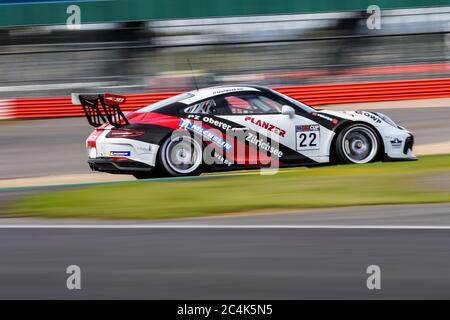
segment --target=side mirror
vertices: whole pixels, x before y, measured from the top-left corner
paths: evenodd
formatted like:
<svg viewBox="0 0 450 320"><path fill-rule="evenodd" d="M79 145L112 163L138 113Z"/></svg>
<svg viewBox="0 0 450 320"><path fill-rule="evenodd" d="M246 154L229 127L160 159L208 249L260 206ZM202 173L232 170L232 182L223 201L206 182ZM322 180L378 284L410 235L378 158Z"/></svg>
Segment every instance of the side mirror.
<svg viewBox="0 0 450 320"><path fill-rule="evenodd" d="M287 115L289 118L293 118L295 114L295 110L291 107L286 105L283 105L281 111L281 112L283 115Z"/></svg>

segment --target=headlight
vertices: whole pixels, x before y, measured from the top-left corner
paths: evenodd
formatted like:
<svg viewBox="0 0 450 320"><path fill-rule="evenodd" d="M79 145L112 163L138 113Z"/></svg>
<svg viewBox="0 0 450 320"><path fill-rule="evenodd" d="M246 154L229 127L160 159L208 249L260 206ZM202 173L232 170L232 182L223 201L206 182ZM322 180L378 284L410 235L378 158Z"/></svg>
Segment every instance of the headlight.
<svg viewBox="0 0 450 320"><path fill-rule="evenodd" d="M382 113L376 113L381 119L387 123L392 126L397 127L396 123L389 117L386 115Z"/></svg>

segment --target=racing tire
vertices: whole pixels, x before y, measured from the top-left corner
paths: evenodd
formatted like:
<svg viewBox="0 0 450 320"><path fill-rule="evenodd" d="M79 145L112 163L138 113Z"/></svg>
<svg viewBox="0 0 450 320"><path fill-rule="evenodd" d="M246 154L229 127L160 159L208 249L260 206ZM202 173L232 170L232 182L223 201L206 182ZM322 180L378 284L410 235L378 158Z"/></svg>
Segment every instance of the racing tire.
<svg viewBox="0 0 450 320"><path fill-rule="evenodd" d="M372 127L364 124L357 123L348 126L339 133L335 143L335 152L341 163L350 164L362 164L372 162L377 160L382 149L382 146L378 135Z"/></svg>
<svg viewBox="0 0 450 320"><path fill-rule="evenodd" d="M202 145L191 136L184 134L182 135L173 135L164 141L160 148L158 155L158 161L161 171L168 176L176 177L181 176L195 176L201 174L202 170L203 162L202 154L203 150Z"/></svg>

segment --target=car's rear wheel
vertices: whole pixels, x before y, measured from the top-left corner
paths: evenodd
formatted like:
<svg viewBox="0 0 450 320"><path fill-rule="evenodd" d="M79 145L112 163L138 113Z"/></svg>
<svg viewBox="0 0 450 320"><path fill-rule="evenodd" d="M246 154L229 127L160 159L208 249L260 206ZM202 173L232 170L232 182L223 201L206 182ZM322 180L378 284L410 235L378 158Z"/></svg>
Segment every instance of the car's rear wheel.
<svg viewBox="0 0 450 320"><path fill-rule="evenodd" d="M341 163L352 163L359 164L368 163L377 160L379 154L381 149L381 144L377 134L372 127L364 124L353 124L343 129L339 134L336 140L335 146L335 150Z"/></svg>
<svg viewBox="0 0 450 320"><path fill-rule="evenodd" d="M198 175L201 173L203 160L202 157L202 149L201 144L189 135L170 136L162 145L158 157L159 163L162 170L171 176L189 176Z"/></svg>

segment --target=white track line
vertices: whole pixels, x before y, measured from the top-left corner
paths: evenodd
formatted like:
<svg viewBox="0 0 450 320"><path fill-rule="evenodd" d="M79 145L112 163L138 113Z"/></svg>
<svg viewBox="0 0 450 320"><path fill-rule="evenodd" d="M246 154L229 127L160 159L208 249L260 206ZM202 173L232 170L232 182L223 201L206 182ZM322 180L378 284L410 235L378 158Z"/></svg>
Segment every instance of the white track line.
<svg viewBox="0 0 450 320"><path fill-rule="evenodd" d="M200 225L177 225L163 224L159 225L123 224L22 224L5 224L0 225L0 229L349 229L372 230L450 230L450 225L374 225Z"/></svg>

